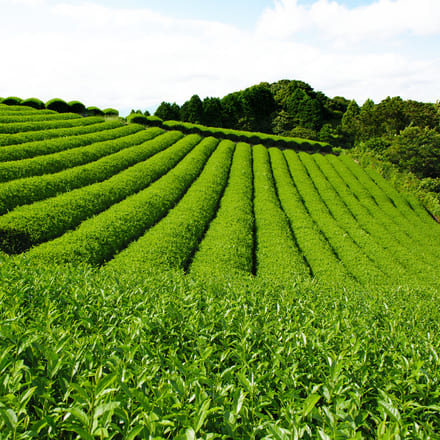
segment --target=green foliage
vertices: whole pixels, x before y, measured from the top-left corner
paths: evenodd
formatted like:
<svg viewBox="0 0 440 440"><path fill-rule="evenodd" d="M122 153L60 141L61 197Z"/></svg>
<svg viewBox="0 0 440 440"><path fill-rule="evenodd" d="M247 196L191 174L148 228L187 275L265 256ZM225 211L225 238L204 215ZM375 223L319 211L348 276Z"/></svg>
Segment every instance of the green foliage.
<svg viewBox="0 0 440 440"><path fill-rule="evenodd" d="M75 119L70 123L76 124L66 128L49 128L41 130L31 131L26 131L10 134L0 134L0 144L4 146L22 144L68 136L85 134L117 127L122 125L122 122L114 121L105 122L101 117L88 117Z"/></svg>
<svg viewBox="0 0 440 440"><path fill-rule="evenodd" d="M9 96L11 97L4 98L2 101L2 104L10 106L16 106L21 105L22 101L23 101L21 98L13 96Z"/></svg>
<svg viewBox="0 0 440 440"><path fill-rule="evenodd" d="M190 100L184 103L180 109L180 119L185 122L188 122L198 124L202 123L204 118L203 111L203 103L198 95L193 95Z"/></svg>
<svg viewBox="0 0 440 440"><path fill-rule="evenodd" d="M104 115L107 116L111 116L115 117L119 116L119 111L113 108L107 108L103 110Z"/></svg>
<svg viewBox="0 0 440 440"><path fill-rule="evenodd" d="M145 160L175 143L182 135L177 132L170 132L137 146L136 150L128 147L129 153L114 155L105 163L99 163L115 170L121 169L120 161L126 159L125 167L136 164L102 182L94 183L85 176L81 176L84 186L46 200L19 208L2 217L0 221L0 242L3 238L3 250L9 251L8 246L12 249L23 249L30 244L34 245L56 237L73 228L89 217L103 211L128 196L143 189L171 168L188 150L192 146L191 142L184 143L184 148L180 148L180 144L162 154L158 154L149 161ZM91 166L87 169L83 167L82 172L90 171ZM53 189L49 187L48 197ZM92 171L97 168L93 166Z"/></svg>
<svg viewBox="0 0 440 440"><path fill-rule="evenodd" d="M69 105L63 100L58 98L54 98L46 102L45 107L48 109L55 111L59 113L67 113L71 111Z"/></svg>
<svg viewBox="0 0 440 440"><path fill-rule="evenodd" d="M426 177L440 177L440 133L432 129L427 128L423 129L419 127L407 127L399 135L394 137L390 147L387 152L387 155L393 163L397 163L402 168L412 172L421 178Z"/></svg>
<svg viewBox="0 0 440 440"><path fill-rule="evenodd" d="M47 153L33 158L0 163L1 167L21 163L24 169L45 175L0 183L1 243L10 252L19 252L39 242L51 239L20 256L0 255L0 435L4 439L190 438L224 439L275 438L367 439L372 438L435 438L440 429L438 354L440 350L439 289L440 227L413 196L398 193L377 171L359 166L349 155L309 154L214 139L195 134L189 136L130 124L119 138L69 149L59 127L45 139L42 131L2 134L0 151L27 155ZM220 134L277 145L279 137L220 129ZM28 118L40 112L31 108L0 105L0 117ZM422 181L434 201L438 177ZM325 106L326 98L298 83L310 97ZM212 128L183 123L184 129L214 132ZM328 122L328 134L338 136L337 127ZM26 120L23 126L51 122ZM33 151L19 139L35 142ZM94 123L87 127L102 128L108 122ZM87 133L99 137L105 130ZM360 162L370 153L364 149ZM421 181L408 172L418 186ZM102 268L86 266L87 261Z"/></svg>
<svg viewBox="0 0 440 440"><path fill-rule="evenodd" d="M16 207L59 195L66 192L110 178L115 174L136 163L147 158L155 152L155 147L162 146L163 138L158 138L156 143L147 140L140 145L135 142L120 151L84 165L71 168L55 173L13 180L2 184L0 188L0 215ZM149 138L154 138L164 132L160 129L148 129ZM171 133L165 139L171 138L176 139L175 134ZM101 147L106 146L101 143Z"/></svg>
<svg viewBox="0 0 440 440"><path fill-rule="evenodd" d="M352 140L353 141L358 138L359 134L360 126L360 109L358 105L355 100L352 100L342 118L341 125L342 130L347 133Z"/></svg>
<svg viewBox="0 0 440 440"><path fill-rule="evenodd" d="M155 112L154 115L158 117L163 120L179 120L180 118L180 107L175 103L171 104L167 102L162 102L158 107Z"/></svg>
<svg viewBox="0 0 440 440"><path fill-rule="evenodd" d="M92 116L104 116L104 112L99 108L95 106L90 106L86 108L86 114Z"/></svg>
<svg viewBox="0 0 440 440"><path fill-rule="evenodd" d="M25 159L5 162L0 162L0 182L5 182L11 180L50 173L54 173L65 169L84 164L121 150L130 146L137 142L141 142L149 139L149 134L140 125L134 124L115 129L119 136L125 136L121 139L113 139L108 141L93 143L88 145L87 138L95 138L103 133L85 135L79 142L83 141L83 145L76 148L69 148L69 141L74 144L79 141L76 138L70 139L66 142L61 139L62 150L54 153Z"/></svg>
<svg viewBox="0 0 440 440"><path fill-rule="evenodd" d="M274 180L270 163L269 153L266 148L261 145L256 145L253 150L254 196L254 209L256 233L256 270L259 277L270 278L272 273L276 272L280 280L294 282L302 278L306 278L310 275L309 270L294 239L288 219L282 209L274 184Z"/></svg>
<svg viewBox="0 0 440 440"><path fill-rule="evenodd" d="M208 97L203 100L202 104L203 110L203 121L202 121L204 125L218 127L222 127L223 123L222 116L222 109L221 100L218 98L210 98Z"/></svg>
<svg viewBox="0 0 440 440"><path fill-rule="evenodd" d="M215 218L211 223L191 263L190 271L197 276L212 278L234 278L238 274L251 274L254 270L254 228L253 195L252 151L249 144L238 143L234 155L227 186Z"/></svg>
<svg viewBox="0 0 440 440"><path fill-rule="evenodd" d="M85 261L95 264L100 264L110 259L118 252L140 237L144 232L162 218L180 199L201 171L206 161L217 145L218 141L213 138L205 138L168 173L145 189L112 206L108 209L95 217L83 222L75 231L68 232L56 240L43 244L31 250L28 255L42 261L77 262ZM178 149L183 144L192 148L200 139L196 134L191 137L186 138L176 144Z"/></svg>
<svg viewBox="0 0 440 440"><path fill-rule="evenodd" d="M130 113L127 117L126 119L129 124L140 124L146 126L149 124L149 120L148 117L142 114L136 113Z"/></svg>
<svg viewBox="0 0 440 440"><path fill-rule="evenodd" d="M78 101L71 101L66 104L69 106L69 110L70 112L84 115L87 111L85 106L82 102Z"/></svg>
<svg viewBox="0 0 440 440"><path fill-rule="evenodd" d="M33 266L26 258L4 260L0 266L0 307L1 319L0 430L5 438L96 438L230 438L381 438L392 437L425 439L433 438L440 429L440 420L437 355L440 350L437 296L431 289L344 290L310 283L279 286L276 282L246 281L204 283L177 273L159 276L96 270L86 267Z"/></svg>
<svg viewBox="0 0 440 440"><path fill-rule="evenodd" d="M45 107L45 106L44 102L36 98L30 98L23 100L21 103L21 105L34 108L35 109L44 109Z"/></svg>
<svg viewBox="0 0 440 440"><path fill-rule="evenodd" d="M139 239L115 257L109 264L125 271L132 268L142 271L151 271L158 272L176 269L185 269L190 263L191 257L209 224L216 212L219 201L228 178L231 159L235 146L233 142L225 140L218 144L216 149L209 158L200 175L192 184L178 204L170 211L166 217L149 230Z"/></svg>
<svg viewBox="0 0 440 440"><path fill-rule="evenodd" d="M10 145L0 149L0 161L8 161L19 160L32 157L54 153L68 149L74 148L100 141L115 139L126 134L126 129L120 122L112 123L106 123L101 119L96 119L93 124L82 125L71 128L63 129L59 129L56 137L49 139L44 138L41 140ZM9 135L15 143L20 140L26 136L14 135ZM45 136L47 131L40 131L41 136ZM37 132L31 132L34 138Z"/></svg>

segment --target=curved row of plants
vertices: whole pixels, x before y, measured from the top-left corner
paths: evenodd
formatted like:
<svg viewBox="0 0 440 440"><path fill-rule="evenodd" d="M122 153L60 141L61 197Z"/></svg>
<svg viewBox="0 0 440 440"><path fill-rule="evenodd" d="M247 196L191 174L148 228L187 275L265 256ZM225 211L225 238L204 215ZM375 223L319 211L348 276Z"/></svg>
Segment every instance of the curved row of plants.
<svg viewBox="0 0 440 440"><path fill-rule="evenodd" d="M0 215L18 206L28 204L76 189L84 186L93 184L110 178L121 171L149 157L159 151L165 146L174 142L184 135L180 132L172 131L163 134L159 133L156 137L141 144L131 146L92 162L55 173L18 179L3 183L0 187Z"/></svg>
<svg viewBox="0 0 440 440"><path fill-rule="evenodd" d="M19 160L56 153L60 151L66 150L98 142L115 139L125 136L130 132L123 124L118 121L110 121L96 124L72 128L70 128L68 133L61 137L21 143L17 145L11 145L0 148L0 161L10 161Z"/></svg>
<svg viewBox="0 0 440 440"><path fill-rule="evenodd" d="M293 180L285 157L281 151L272 147L269 151L278 195L282 207L289 220L290 225L299 247L311 270L312 275L323 281L338 285L343 285L352 284L354 280L349 271L340 260L308 210Z"/></svg>
<svg viewBox="0 0 440 440"><path fill-rule="evenodd" d="M282 280L289 279L293 281L298 278L311 276L309 268L294 240L288 219L281 207L274 183L268 150L263 145L256 145L253 150L254 196L254 208L256 231L256 274L262 278L269 277L274 273Z"/></svg>
<svg viewBox="0 0 440 440"><path fill-rule="evenodd" d="M254 270L254 255L255 249L254 236L253 185L252 158L252 150L250 145L245 143L237 143L230 171L229 179L216 216L211 223L191 263L190 272L198 276L229 278L234 278L238 275L251 274Z"/></svg>
<svg viewBox="0 0 440 440"><path fill-rule="evenodd" d="M3 107L9 107L13 109L18 109L22 111L29 111L36 110L45 112L45 109L61 113L76 113L85 116L110 116L112 117L120 115L117 109L109 108L101 109L95 106L86 107L82 102L76 100L67 102L59 98L54 98L46 102L44 102L37 98L32 98L24 99L14 96L4 98L0 98L0 109Z"/></svg>
<svg viewBox="0 0 440 440"><path fill-rule="evenodd" d="M58 237L68 230L72 229L88 218L101 212L131 195L143 189L172 168L200 139L195 135L176 142L182 135L178 132L170 132L143 145L138 148L143 154L138 154L137 158L143 161L138 163L104 181L89 185L52 197L46 198L38 202L20 207L0 218L0 238L2 242L2 248L10 252L20 252L36 244ZM156 153L150 160L143 160L144 156L149 157ZM119 157L112 156L112 160L118 161Z"/></svg>
<svg viewBox="0 0 440 440"><path fill-rule="evenodd" d="M64 262L101 264L110 259L117 253L129 245L132 241L138 239L149 228L160 220L181 198L201 172L205 163L217 146L218 140L214 138L205 138L168 173L145 189L128 197L100 214L81 223L76 230L68 232L56 239L31 249L28 253L29 256L45 262L55 261L60 263Z"/></svg>
<svg viewBox="0 0 440 440"><path fill-rule="evenodd" d="M23 132L12 134L0 134L0 146L3 147L32 142L39 141L68 136L85 134L116 127L122 125L122 122L115 120L110 120L106 121L100 117L88 117L75 120L79 123L75 126L64 128L56 128L44 130L30 131Z"/></svg>
<svg viewBox="0 0 440 440"><path fill-rule="evenodd" d="M265 133L251 132L206 126L179 121L163 121L159 118L154 116L146 116L134 113L127 117L127 122L142 124L146 126L157 126L166 129L170 129L179 130L185 133L197 133L206 136L213 136L222 139L228 139L237 142L244 142L252 144L261 144L268 147L275 146L279 148L288 149L312 151L333 152L331 145L323 142L314 141L306 139L272 135Z"/></svg>
<svg viewBox="0 0 440 440"><path fill-rule="evenodd" d="M192 184L177 205L162 220L149 230L140 238L115 257L109 264L125 271L135 267L140 270L163 271L174 269L186 269L192 256L217 210L218 204L228 179L231 160L235 147L234 143L226 140L219 143L215 151L211 155L199 177Z"/></svg>
<svg viewBox="0 0 440 440"><path fill-rule="evenodd" d="M87 145L62 151L55 153L26 159L7 162L0 162L0 182L4 182L16 179L57 172L65 169L84 164L121 150L146 141L154 137L159 134L160 129L154 128L150 130L144 130L142 126L136 125L127 126L121 127L120 131L126 135L117 139L94 143Z"/></svg>

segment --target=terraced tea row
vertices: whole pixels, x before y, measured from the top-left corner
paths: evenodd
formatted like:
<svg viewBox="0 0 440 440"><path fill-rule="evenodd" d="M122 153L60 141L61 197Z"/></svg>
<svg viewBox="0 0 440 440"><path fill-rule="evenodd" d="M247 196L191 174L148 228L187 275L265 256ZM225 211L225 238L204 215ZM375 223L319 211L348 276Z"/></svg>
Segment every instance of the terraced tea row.
<svg viewBox="0 0 440 440"><path fill-rule="evenodd" d="M146 271L183 270L207 277L255 276L292 282L315 277L325 282L343 285L439 285L436 267L440 251L431 238L440 238L440 229L418 203L396 192L374 172L364 170L347 156L310 154L216 139L195 134L185 136L180 132L154 128L146 129L134 123L123 127L119 121L96 122L92 125L52 130L53 138L42 140L45 131L35 131L32 142L25 134L9 135L26 141L0 147L0 245L3 250L13 253L29 250L27 254L38 261L106 263L120 270L136 269Z"/></svg>

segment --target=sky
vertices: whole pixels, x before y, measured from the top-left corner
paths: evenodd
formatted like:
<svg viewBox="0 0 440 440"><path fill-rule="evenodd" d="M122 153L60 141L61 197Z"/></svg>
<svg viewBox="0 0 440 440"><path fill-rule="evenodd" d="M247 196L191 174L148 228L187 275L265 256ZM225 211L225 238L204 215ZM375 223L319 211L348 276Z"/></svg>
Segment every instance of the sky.
<svg viewBox="0 0 440 440"><path fill-rule="evenodd" d="M440 100L440 0L123 0L0 0L0 96L36 97L44 101L57 97L67 101L79 100L87 106L112 107L127 115L132 108L153 112L162 101L183 103L194 94L219 97L261 82L275 82L282 79L303 80L329 97L340 96L355 100L361 105L368 97L378 102L390 95L427 102Z"/></svg>

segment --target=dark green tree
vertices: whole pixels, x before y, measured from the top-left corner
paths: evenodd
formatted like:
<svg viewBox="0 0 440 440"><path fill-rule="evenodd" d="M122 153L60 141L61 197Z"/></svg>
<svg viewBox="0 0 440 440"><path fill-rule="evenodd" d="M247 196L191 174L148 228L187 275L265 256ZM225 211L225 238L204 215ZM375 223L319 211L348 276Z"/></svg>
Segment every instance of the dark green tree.
<svg viewBox="0 0 440 440"><path fill-rule="evenodd" d="M360 130L360 109L358 105L355 100L352 100L342 118L341 125L342 130L350 137L353 142L358 139L359 134Z"/></svg>
<svg viewBox="0 0 440 440"><path fill-rule="evenodd" d="M155 112L154 115L162 119L163 120L180 120L180 107L175 103L171 104L167 102L162 102L158 107Z"/></svg>
<svg viewBox="0 0 440 440"><path fill-rule="evenodd" d="M225 96L221 100L222 115L223 127L230 128L239 128L239 121L242 119L244 114L242 97L240 92L235 92Z"/></svg>
<svg viewBox="0 0 440 440"><path fill-rule="evenodd" d="M201 100L199 96L195 94L190 99L190 100L185 102L182 106L180 110L181 121L188 122L197 124L201 124L203 120L203 105Z"/></svg>
<svg viewBox="0 0 440 440"><path fill-rule="evenodd" d="M412 172L421 178L428 177L435 178L440 176L440 133L433 129L411 126L406 128L398 135L394 137L391 145L387 151L387 156L392 162L397 164L402 168Z"/></svg>
<svg viewBox="0 0 440 440"><path fill-rule="evenodd" d="M222 127L222 109L221 100L218 98L206 97L203 101L202 105L203 109L203 119L202 123L205 125L217 127Z"/></svg>

